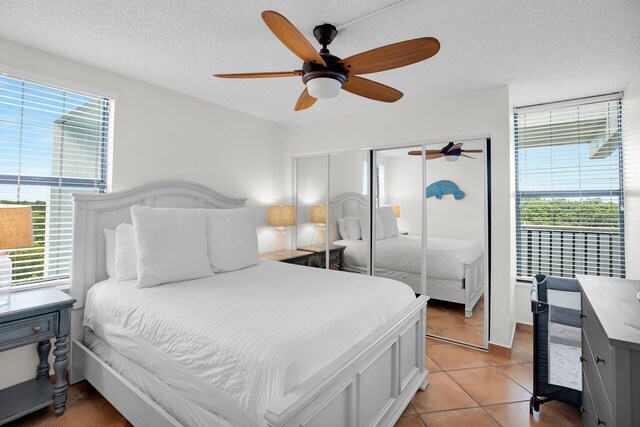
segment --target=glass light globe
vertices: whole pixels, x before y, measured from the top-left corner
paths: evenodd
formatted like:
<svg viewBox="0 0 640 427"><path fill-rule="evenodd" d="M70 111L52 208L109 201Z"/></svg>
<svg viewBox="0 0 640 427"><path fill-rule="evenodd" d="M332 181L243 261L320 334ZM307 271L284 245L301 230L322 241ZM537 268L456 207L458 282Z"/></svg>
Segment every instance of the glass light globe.
<svg viewBox="0 0 640 427"><path fill-rule="evenodd" d="M460 156L456 155L448 155L444 156L445 160L450 162L454 162L458 160Z"/></svg>
<svg viewBox="0 0 640 427"><path fill-rule="evenodd" d="M319 77L308 81L306 85L309 95L315 98L320 99L327 99L336 97L339 93L342 85L339 81L333 78L323 77Z"/></svg>

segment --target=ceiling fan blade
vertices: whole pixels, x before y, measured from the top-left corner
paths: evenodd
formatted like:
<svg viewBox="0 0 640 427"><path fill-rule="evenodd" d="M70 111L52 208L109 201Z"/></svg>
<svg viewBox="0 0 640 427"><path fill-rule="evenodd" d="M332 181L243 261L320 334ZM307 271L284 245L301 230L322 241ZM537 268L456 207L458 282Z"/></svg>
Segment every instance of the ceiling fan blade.
<svg viewBox="0 0 640 427"><path fill-rule="evenodd" d="M291 77L298 76L302 75L302 70L294 70L296 71L274 72L265 72L243 73L219 74L214 74L213 77L226 78L268 78Z"/></svg>
<svg viewBox="0 0 640 427"><path fill-rule="evenodd" d="M304 89L304 90L297 101L295 107L294 106L294 111L298 111L303 110L309 108L315 103L317 99L309 95L307 88Z"/></svg>
<svg viewBox="0 0 640 427"><path fill-rule="evenodd" d="M480 149L475 149L473 150L461 150L462 152L469 153L481 153L484 151Z"/></svg>
<svg viewBox="0 0 640 427"><path fill-rule="evenodd" d="M371 99L384 102L395 102L402 98L403 93L395 89L377 82L356 76L349 76L346 82L342 87L342 89L354 94Z"/></svg>
<svg viewBox="0 0 640 427"><path fill-rule="evenodd" d="M282 15L274 11L267 10L262 12L261 16L265 23L274 34L288 49L305 62L310 62L320 64L326 67L327 65L323 58L309 42L300 32L297 28Z"/></svg>
<svg viewBox="0 0 640 427"><path fill-rule="evenodd" d="M365 74L383 71L406 66L429 58L435 55L440 49L440 44L438 40L432 37L424 37L401 42L384 46L351 56L340 61L351 74Z"/></svg>
<svg viewBox="0 0 640 427"><path fill-rule="evenodd" d="M460 148L463 144L461 143L458 143L454 144L454 145L450 147L448 151L452 151Z"/></svg>
<svg viewBox="0 0 640 427"><path fill-rule="evenodd" d="M439 153L434 153L426 154L426 156L425 156L427 160L436 159L444 156L442 153L438 152Z"/></svg>
<svg viewBox="0 0 640 427"><path fill-rule="evenodd" d="M474 157L466 155L466 154L461 153L460 156L466 157L471 159L475 159Z"/></svg>
<svg viewBox="0 0 640 427"><path fill-rule="evenodd" d="M418 156L422 155L422 151L420 150L414 150L407 153L410 155L418 155ZM440 150L426 150L425 153L428 154L440 154Z"/></svg>

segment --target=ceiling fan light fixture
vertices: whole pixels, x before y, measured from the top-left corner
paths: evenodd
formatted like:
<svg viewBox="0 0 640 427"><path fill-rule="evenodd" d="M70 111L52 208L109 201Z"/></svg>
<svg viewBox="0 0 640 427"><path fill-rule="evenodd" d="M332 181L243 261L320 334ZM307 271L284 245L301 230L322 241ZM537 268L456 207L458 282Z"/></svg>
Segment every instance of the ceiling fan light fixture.
<svg viewBox="0 0 640 427"><path fill-rule="evenodd" d="M444 157L446 161L453 162L457 161L458 160L460 156L458 155L445 155Z"/></svg>
<svg viewBox="0 0 640 427"><path fill-rule="evenodd" d="M329 77L317 77L307 81L306 85L308 90L309 95L317 99L326 99L333 98L339 95L342 84L339 80Z"/></svg>

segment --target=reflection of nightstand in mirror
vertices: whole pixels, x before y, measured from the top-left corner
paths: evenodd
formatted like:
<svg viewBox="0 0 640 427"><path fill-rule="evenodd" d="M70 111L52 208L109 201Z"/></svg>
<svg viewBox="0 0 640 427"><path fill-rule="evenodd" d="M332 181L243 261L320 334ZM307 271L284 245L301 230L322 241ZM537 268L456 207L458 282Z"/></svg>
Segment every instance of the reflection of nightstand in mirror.
<svg viewBox="0 0 640 427"><path fill-rule="evenodd" d="M300 265L306 266L310 266L310 258L313 254L311 252L299 250L286 250L282 251L278 251L274 252L263 253L259 255L261 259L266 260L278 261L283 262Z"/></svg>
<svg viewBox="0 0 640 427"><path fill-rule="evenodd" d="M326 268L326 246L323 244L317 244L315 245L304 246L297 249L313 253L313 255L310 259L310 266L321 268ZM329 245L329 263L330 269L337 270L342 270L343 266L343 253L346 247L341 245Z"/></svg>

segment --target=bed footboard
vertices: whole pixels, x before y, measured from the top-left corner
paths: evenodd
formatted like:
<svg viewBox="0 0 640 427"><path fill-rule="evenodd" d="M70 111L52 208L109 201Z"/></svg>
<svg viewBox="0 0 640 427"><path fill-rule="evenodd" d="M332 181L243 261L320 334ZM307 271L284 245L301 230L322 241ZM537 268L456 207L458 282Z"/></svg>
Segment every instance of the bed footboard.
<svg viewBox="0 0 640 427"><path fill-rule="evenodd" d="M428 384L428 373L425 363L426 304L429 298L421 295L412 304L349 351L289 393L266 412L265 418L270 426L393 426L418 389L424 390Z"/></svg>
<svg viewBox="0 0 640 427"><path fill-rule="evenodd" d="M465 278L465 317L468 318L472 317L474 307L484 292L484 256L481 255L473 261L464 264Z"/></svg>

